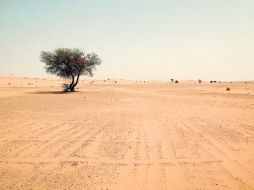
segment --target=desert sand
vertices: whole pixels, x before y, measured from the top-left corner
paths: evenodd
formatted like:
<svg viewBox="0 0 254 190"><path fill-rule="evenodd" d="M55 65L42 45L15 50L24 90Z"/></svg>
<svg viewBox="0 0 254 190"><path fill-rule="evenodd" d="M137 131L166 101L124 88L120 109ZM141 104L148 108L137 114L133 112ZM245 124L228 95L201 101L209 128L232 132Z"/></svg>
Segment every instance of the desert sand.
<svg viewBox="0 0 254 190"><path fill-rule="evenodd" d="M1 76L0 81L0 189L83 189L114 190L203 190L228 189L233 190L254 189L254 82L212 83L204 82L200 84L196 81L181 82L177 84L166 81L161 81L87 80L81 80L75 93L61 93L62 80L18 77L14 76ZM230 87L230 91L226 91L226 87Z"/></svg>

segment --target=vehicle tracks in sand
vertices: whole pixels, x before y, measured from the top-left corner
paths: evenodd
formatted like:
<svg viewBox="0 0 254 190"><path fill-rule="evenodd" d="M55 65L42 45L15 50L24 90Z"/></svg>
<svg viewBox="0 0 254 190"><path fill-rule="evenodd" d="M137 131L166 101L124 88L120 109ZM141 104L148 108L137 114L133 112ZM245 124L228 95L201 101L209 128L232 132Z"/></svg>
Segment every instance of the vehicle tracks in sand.
<svg viewBox="0 0 254 190"><path fill-rule="evenodd" d="M185 86L152 85L144 87L138 86L124 86L124 88L114 88L114 93L105 93L108 87L102 86L87 86L89 90L61 96L59 101L51 102L59 95L45 94L28 95L24 94L20 104L19 99L10 99L8 105L0 101L0 105L4 105L9 110L2 113L3 120L0 124L0 187L4 189L65 189L134 190L165 190L169 189L184 190L212 190L216 189L235 190L253 189L254 152L254 129L252 116L253 107L248 107L241 109L245 99L239 95L236 101L233 96L229 99L227 94L216 97L216 93L210 94ZM72 110L68 109L70 105L73 105ZM16 112L16 117L10 115ZM237 102L241 98L241 104ZM98 91L97 87L103 89ZM49 102L46 107L45 102Z"/></svg>

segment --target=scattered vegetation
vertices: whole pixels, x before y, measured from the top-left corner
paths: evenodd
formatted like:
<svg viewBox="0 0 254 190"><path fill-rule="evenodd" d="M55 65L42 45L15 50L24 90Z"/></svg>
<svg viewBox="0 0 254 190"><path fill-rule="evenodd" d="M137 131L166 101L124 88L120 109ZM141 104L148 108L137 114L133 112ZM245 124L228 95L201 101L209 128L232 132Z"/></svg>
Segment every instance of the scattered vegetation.
<svg viewBox="0 0 254 190"><path fill-rule="evenodd" d="M74 92L75 88L79 81L79 77L82 75L86 75L93 76L93 71L96 67L98 65L101 63L101 59L94 53L88 54L86 54L82 51L78 49L58 48L60 49L57 49L52 52L46 51L42 51L40 56L42 63L43 61L46 65L46 72L66 79L71 79L71 83L67 87L64 83L64 89L66 92L69 91Z"/></svg>

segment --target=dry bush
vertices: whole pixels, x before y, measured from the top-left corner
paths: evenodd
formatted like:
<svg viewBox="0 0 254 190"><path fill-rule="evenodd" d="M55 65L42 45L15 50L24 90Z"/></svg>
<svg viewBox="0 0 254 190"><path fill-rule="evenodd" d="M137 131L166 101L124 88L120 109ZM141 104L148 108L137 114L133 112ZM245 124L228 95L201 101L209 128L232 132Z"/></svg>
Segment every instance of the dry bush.
<svg viewBox="0 0 254 190"><path fill-rule="evenodd" d="M69 84L63 83L62 85L64 93L65 92L66 92L70 91L70 87Z"/></svg>

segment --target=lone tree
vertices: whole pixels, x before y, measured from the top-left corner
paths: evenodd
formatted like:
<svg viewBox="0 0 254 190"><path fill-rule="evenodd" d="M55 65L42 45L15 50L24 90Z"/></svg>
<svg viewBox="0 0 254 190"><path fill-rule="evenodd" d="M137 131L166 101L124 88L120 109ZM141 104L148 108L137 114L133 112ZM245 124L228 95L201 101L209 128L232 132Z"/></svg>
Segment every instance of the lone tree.
<svg viewBox="0 0 254 190"><path fill-rule="evenodd" d="M65 91L69 91L74 92L75 90L76 85L78 84L80 75L86 75L93 76L93 71L96 67L96 65L100 65L101 61L101 59L95 53L87 54L84 52L78 49L59 48L51 52L47 51L42 51L40 56L42 63L43 61L46 65L45 69L47 73L53 74L62 78L69 79L71 79L71 83L66 86Z"/></svg>

